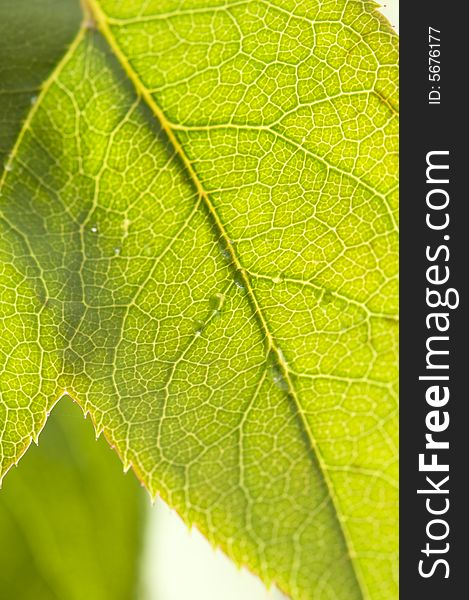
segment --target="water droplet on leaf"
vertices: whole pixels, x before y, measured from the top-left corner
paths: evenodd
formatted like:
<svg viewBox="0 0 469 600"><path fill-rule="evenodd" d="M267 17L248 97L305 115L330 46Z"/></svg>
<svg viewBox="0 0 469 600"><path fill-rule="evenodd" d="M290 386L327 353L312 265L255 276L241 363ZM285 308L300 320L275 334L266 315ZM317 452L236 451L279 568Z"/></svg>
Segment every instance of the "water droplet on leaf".
<svg viewBox="0 0 469 600"><path fill-rule="evenodd" d="M195 320L194 324L195 326L195 332L196 336L200 336L206 325L206 324L204 321L200 320Z"/></svg>
<svg viewBox="0 0 469 600"><path fill-rule="evenodd" d="M243 278L241 274L240 273L236 273L234 278L234 282L237 287L242 290L245 290L245 283Z"/></svg>
<svg viewBox="0 0 469 600"><path fill-rule="evenodd" d="M219 245L219 249L222 256L227 262L231 262L231 258L230 254L228 250L223 242L220 242Z"/></svg>
<svg viewBox="0 0 469 600"><path fill-rule="evenodd" d="M287 391L288 389L288 385L282 372L279 366L275 365L272 368L272 376L274 383L276 387L283 391Z"/></svg>
<svg viewBox="0 0 469 600"><path fill-rule="evenodd" d="M211 308L215 311L220 311L224 303L225 298L224 294L220 293L217 293L210 297L210 304Z"/></svg>
<svg viewBox="0 0 469 600"><path fill-rule="evenodd" d="M286 363L283 353L279 349L276 354L272 351L270 352L269 357L270 368L269 369L274 383L277 388L283 391L288 391L289 388L287 380L285 378L281 365L279 361L285 365Z"/></svg>
<svg viewBox="0 0 469 600"><path fill-rule="evenodd" d="M122 223L122 227L124 234L124 238L127 237L131 223L131 221L127 218L125 218Z"/></svg>
<svg viewBox="0 0 469 600"><path fill-rule="evenodd" d="M279 347L277 351L279 359L281 363L286 364L286 360L282 350Z"/></svg>

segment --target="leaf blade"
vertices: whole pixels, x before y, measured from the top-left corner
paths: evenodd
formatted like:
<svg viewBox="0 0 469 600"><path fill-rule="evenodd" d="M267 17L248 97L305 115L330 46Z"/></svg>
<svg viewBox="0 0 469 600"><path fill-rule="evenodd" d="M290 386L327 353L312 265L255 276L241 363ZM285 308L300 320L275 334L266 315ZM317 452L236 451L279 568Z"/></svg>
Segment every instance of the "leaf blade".
<svg viewBox="0 0 469 600"><path fill-rule="evenodd" d="M268 581L274 579L296 597L307 597L312 588L319 594L392 598L390 570L377 568L378 544L373 540L370 549L370 532L377 524L367 523L367 510L376 508L377 499L369 500L369 507L340 506L340 513L331 503L334 499L326 484L325 471L344 499L358 483L371 495L376 494L390 512L386 520L381 513L378 526L391 528L395 518L392 463L396 447L387 428L393 417L393 401L390 390L395 351L393 309L395 301L386 290L396 265L391 260L386 264L387 252L395 248L394 223L379 195L347 174L321 162L299 157L291 147L283 146L267 132L245 132L203 128L200 134L179 130L177 142L184 145L192 170L204 182L202 189L193 189L193 182L182 173L174 176L180 158L174 150L172 129L164 126L165 118L163 114L163 127L153 125L153 134L159 139L160 147L156 163L160 179L155 196L168 202L162 187L171 184L172 202L184 207L176 228L167 215L150 207L150 198L142 205L151 216L138 225L122 213L113 225L105 224L112 208L125 205L122 197L102 199L95 190L87 195L91 213L79 218L82 249L77 254L77 263L86 274L85 281L77 281L74 291L69 291L70 301L80 305L79 315L66 316L70 356L64 358L67 386L71 379L76 388L74 395L86 409L91 409L109 431L126 460L132 461L150 489L160 489L183 514L187 521L195 521L213 541L220 544L239 562L246 562ZM240 423L256 432L261 441L265 435L256 390L260 390L270 423L275 427L270 436L278 441L261 453L265 469L261 479L272 473L283 469L283 483L267 493L270 500L264 503L253 474L259 477L258 467L250 462L248 488L256 490L255 508L243 489L242 477L232 465L240 464L240 440L247 436L240 429ZM99 399L93 379L101 377L94 363L131 363L126 380L114 364L119 394L118 409L131 414L137 389L143 398L163 396L162 405L148 408L153 424L146 427L125 416L114 423L102 413L103 398ZM285 512L293 522L284 527L279 525L279 489L287 485L288 473L296 463L301 464L296 483L288 482L290 495L304 503L300 511L289 498ZM103 331L105 322L114 322L114 330L119 331L118 305L124 306L127 329L118 344L114 360L110 358L115 342ZM109 181L119 179L96 168L104 153L104 144L96 136L98 150L85 170L93 179L98 174L109 190ZM141 110L136 129L145 130L152 115L135 97L127 102L127 114L120 117L124 121ZM179 233L165 246L164 230L158 230L159 246L144 234L152 222L159 219ZM221 439L231 441L225 451L230 469L219 467L221 449L211 449L215 433L207 424L207 413L217 425ZM320 454L311 455L298 428L298 416L311 431L308 444L319 444L329 466L315 464ZM227 473L231 473L227 479L239 488L221 502L221 515L213 508L207 516L206 509L194 509L190 506L214 506L213 498L222 495ZM253 211L260 205L271 219L270 227L253 218L252 224L241 219L243 202ZM105 158L115 160L114 172L121 168L134 171L133 182L138 181L139 164L112 155L117 133ZM247 184L247 196L220 183L241 171ZM288 207L297 198L297 213L308 211L307 227L301 217L289 225L287 203L278 200L288 194ZM356 408L342 409L341 404L351 397L357 405L373 407L382 421L362 408L361 423L356 422ZM175 423L182 423L190 441L180 442L181 447L174 450ZM349 246L343 254L330 241L338 227ZM312 235L326 241L318 248L292 244L295 239L309 239ZM325 556L311 574L311 561L304 555L313 548ZM141 256L135 247L131 257L126 255L125 242L129 234L144 250ZM157 339L129 333L129 322L134 330L151 327L157 330ZM302 402L285 402L286 391L293 389L292 379L302 395ZM232 364L240 365L241 356L249 356L249 373L233 373ZM310 522L309 513L319 512L324 523L320 535L312 536L318 525ZM348 536L359 542L360 551L347 545L341 533L347 520ZM223 310L214 312L210 307L211 299L218 294L224 296ZM119 271L112 262L118 264L121 259L131 259L138 268ZM165 289L168 281L186 291L182 303L173 292ZM134 287L135 293L118 294L108 282L122 280L121 289ZM286 461L276 446L282 439L295 458ZM310 541L304 545L295 541L301 522ZM258 165L270 161L278 161L280 175ZM113 244L119 242L118 230L124 242L117 257L110 258ZM141 438L156 439L159 448L141 448ZM354 224L366 241L355 247L353 242ZM225 235L212 226L214 219L230 226ZM344 196L350 195L345 209L329 199ZM202 400L200 407L180 399L189 394ZM262 182L252 182L250 160L256 167ZM366 580L360 593L352 563L357 564L360 579ZM383 179L386 193L394 191L385 168ZM266 184L277 194L269 207L265 189ZM342 423L342 411L347 417L347 426L352 428L351 443ZM318 330L312 334L303 333L308 318ZM245 461L260 451L250 446L250 432ZM204 496L202 483L207 477L213 492ZM197 264L187 258L184 246L200 258ZM384 546L393 538L390 533L379 540L384 558ZM116 437L116 431L125 426L129 421L127 437ZM98 289L96 277L102 267L105 283ZM212 204L199 211L204 193ZM244 535L236 536L231 528L236 521ZM162 302L162 306L152 306L151 291ZM148 195L151 185L139 185L140 194ZM350 465L350 456L360 455L361 464ZM158 257L152 266L143 266L148 256ZM135 448L151 455L143 460L136 455ZM320 260L302 259L302 253L317 255ZM91 148L93 135L80 137ZM99 105L101 113L112 104L107 100ZM334 573L333 582L326 584L328 569ZM138 196L126 188L127 195L136 203ZM165 181L163 172L169 163L171 174ZM149 160L148 151L138 155L140 161ZM239 399L241 389L243 410L232 401ZM149 355L159 366L147 367ZM287 262L290 272L280 269L282 260ZM247 531L246 518L251 519L252 534ZM90 50L91 62L102 60ZM245 422L245 410L256 416ZM218 375L223 370L231 372L231 378ZM292 342L292 331L303 332ZM322 219L314 219L319 204ZM59 252L54 264L64 264ZM354 267L357 272L348 277L343 276ZM230 410L226 408L226 396L231 397ZM335 209L342 218L335 225ZM335 441L329 439L331 430L337 433ZM153 464L160 465L160 473L154 473ZM345 3L354 7L363 7L363 3ZM283 209L284 213L276 224L274 219ZM171 340L174 331L178 332L179 340ZM107 74L107 80L117 89L113 79ZM367 211L371 202L375 206L370 215ZM104 396L109 398L116 393L108 390ZM319 202L311 200L320 190ZM242 195L237 206L234 194ZM370 237L375 247L367 249ZM188 475L188 465L197 475ZM161 355L150 349L159 346ZM259 314L265 326L259 328ZM123 148L129 141L119 139ZM309 262L317 269L311 274ZM324 222L326 213L333 222ZM140 303L140 313L132 306ZM281 344L271 344L274 336ZM269 547L261 552L266 539ZM147 86L139 90L144 97ZM244 335L252 342L247 347ZM277 413L283 414L280 426ZM171 457L165 449L173 448ZM164 362L170 365L165 374Z"/></svg>

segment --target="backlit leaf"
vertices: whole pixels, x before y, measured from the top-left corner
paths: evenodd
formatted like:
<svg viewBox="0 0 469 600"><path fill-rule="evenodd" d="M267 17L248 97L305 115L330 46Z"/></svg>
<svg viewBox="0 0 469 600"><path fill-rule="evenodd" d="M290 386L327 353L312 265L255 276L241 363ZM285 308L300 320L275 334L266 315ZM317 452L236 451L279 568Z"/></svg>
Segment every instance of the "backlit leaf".
<svg viewBox="0 0 469 600"><path fill-rule="evenodd" d="M3 323L1 353L0 457L3 473L16 461L43 426L50 406L61 396L72 396L115 446L125 465L132 467L152 494L158 493L228 555L297 599L390 600L396 597L397 508L396 389L397 367L397 37L370 2L361 0L135 1L87 0L83 28L42 89L8 159L2 189L0 309Z"/></svg>

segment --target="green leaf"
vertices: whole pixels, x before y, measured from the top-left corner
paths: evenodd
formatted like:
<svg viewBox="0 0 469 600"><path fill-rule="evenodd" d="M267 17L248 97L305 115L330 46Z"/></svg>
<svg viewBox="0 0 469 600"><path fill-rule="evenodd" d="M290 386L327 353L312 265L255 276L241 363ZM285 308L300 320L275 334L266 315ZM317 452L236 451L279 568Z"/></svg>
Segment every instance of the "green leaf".
<svg viewBox="0 0 469 600"><path fill-rule="evenodd" d="M135 480L122 478L122 469L103 441L97 443L83 425L77 409L64 402L55 410L39 448L34 448L21 464L21 469L12 474L0 496L0 595L5 598L43 600L64 599L128 600L136 596L139 580L139 562L144 512L140 488ZM21 128L21 123L37 99L41 85L60 59L75 36L81 17L80 8L74 0L3 0L0 4L0 160L3 170L3 162Z"/></svg>
<svg viewBox="0 0 469 600"><path fill-rule="evenodd" d="M160 495L239 564L243 564L296 599L390 600L396 597L397 515L397 37L371 3L361 0L200 2L91 0L87 4L84 26L41 92L15 144L3 179L0 310L4 323L1 360L0 446L2 473L17 460L44 425L49 407L64 394L74 398L152 493Z"/></svg>
<svg viewBox="0 0 469 600"><path fill-rule="evenodd" d="M3 171L4 162L20 130L21 123L36 100L41 85L63 55L67 46L73 39L79 26L81 13L77 0L1 0L0 5L0 167Z"/></svg>
<svg viewBox="0 0 469 600"><path fill-rule="evenodd" d="M30 450L18 469L11 473L0 495L0 557L0 589L2 598L25 600L129 600L136 597L139 567L139 552L144 507L143 496L136 480L123 477L121 464L104 440L95 441L91 425L83 423L83 413L70 403L61 403L53 412L39 447Z"/></svg>

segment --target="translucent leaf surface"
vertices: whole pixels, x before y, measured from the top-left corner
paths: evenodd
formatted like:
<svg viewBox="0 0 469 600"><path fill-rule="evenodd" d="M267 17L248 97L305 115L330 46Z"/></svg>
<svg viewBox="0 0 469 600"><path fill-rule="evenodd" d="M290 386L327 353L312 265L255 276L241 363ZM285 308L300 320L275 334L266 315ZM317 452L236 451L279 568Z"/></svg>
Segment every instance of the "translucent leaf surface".
<svg viewBox="0 0 469 600"><path fill-rule="evenodd" d="M150 490L161 495L228 555L297 599L391 600L396 597L397 505L396 395L397 345L397 191L396 36L370 3L361 1L203 1L93 2L87 4L85 25L47 83L34 106L10 156L2 186L1 291L2 331L0 441L2 471L7 471L41 429L51 404L66 393L76 399Z"/></svg>

